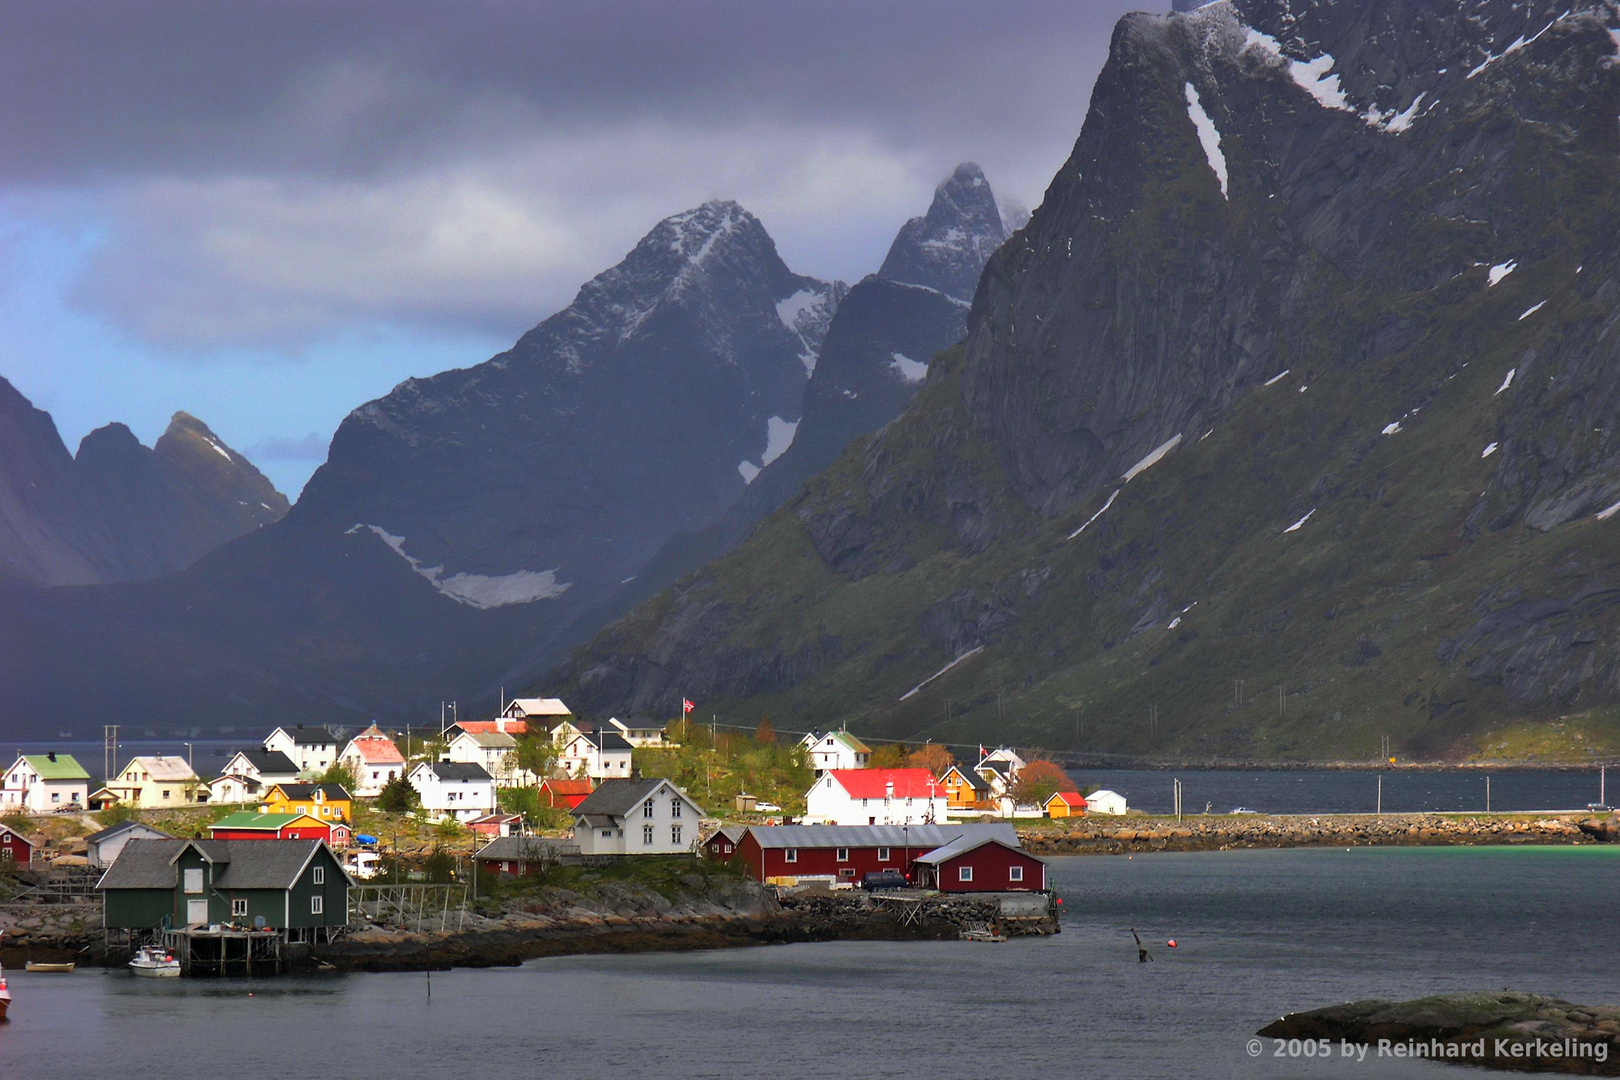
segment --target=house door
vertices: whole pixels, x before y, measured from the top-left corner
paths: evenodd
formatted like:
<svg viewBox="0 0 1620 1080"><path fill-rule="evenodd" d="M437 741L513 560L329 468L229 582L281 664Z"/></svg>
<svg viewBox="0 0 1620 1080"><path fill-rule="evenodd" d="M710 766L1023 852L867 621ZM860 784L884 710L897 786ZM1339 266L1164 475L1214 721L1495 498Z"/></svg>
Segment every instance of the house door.
<svg viewBox="0 0 1620 1080"><path fill-rule="evenodd" d="M187 924L207 923L208 919L208 904L206 898L187 899Z"/></svg>

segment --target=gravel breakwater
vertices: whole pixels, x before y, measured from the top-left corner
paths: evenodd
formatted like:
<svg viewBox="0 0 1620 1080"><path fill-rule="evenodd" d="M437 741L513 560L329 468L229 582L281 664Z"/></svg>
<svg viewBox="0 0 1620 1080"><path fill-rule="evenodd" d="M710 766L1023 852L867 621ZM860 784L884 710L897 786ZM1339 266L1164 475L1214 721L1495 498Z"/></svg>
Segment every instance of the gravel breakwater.
<svg viewBox="0 0 1620 1080"><path fill-rule="evenodd" d="M1603 817L1587 814L1528 815L1489 815L1390 814L1384 815L1320 815L1187 817L1181 821L1166 818L1109 820L1082 818L1066 829L1043 828L1019 830L1026 848L1038 855L1118 854L1159 851L1195 851L1322 846L1428 846L1530 844L1594 844L1620 841L1620 815Z"/></svg>

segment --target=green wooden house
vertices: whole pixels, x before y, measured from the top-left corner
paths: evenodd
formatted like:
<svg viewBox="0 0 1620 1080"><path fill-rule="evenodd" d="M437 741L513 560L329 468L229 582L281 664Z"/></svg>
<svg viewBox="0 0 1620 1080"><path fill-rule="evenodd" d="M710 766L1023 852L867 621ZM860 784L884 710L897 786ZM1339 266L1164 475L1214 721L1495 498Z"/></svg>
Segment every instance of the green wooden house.
<svg viewBox="0 0 1620 1080"><path fill-rule="evenodd" d="M348 924L350 878L325 842L318 840L226 840L137 839L129 842L96 885L102 896L105 930L142 930L216 924L284 930L291 940L315 940L321 930Z"/></svg>

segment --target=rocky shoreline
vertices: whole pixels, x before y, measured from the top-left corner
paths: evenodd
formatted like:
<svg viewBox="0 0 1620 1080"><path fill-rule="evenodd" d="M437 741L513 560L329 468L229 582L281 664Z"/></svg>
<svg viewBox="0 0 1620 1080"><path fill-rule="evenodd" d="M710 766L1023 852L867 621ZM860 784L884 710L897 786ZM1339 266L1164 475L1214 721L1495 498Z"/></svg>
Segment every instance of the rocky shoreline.
<svg viewBox="0 0 1620 1080"><path fill-rule="evenodd" d="M1574 813L1545 815L1511 814L1446 815L1434 814L1241 816L1132 819L1079 818L1068 829L1020 829L1025 848L1038 855L1122 854L1161 851L1217 851L1261 848L1385 846L1450 846L1532 844L1592 844L1620 842L1620 815L1600 816Z"/></svg>
<svg viewBox="0 0 1620 1080"><path fill-rule="evenodd" d="M1347 1056L1348 1047L1367 1048L1372 1055L1389 1058L1424 1058L1506 1070L1620 1077L1620 1006L1585 1006L1534 995L1508 992L1447 994L1404 1002L1365 1000L1285 1016L1256 1032L1259 1036L1284 1042L1327 1040L1331 1056Z"/></svg>
<svg viewBox="0 0 1620 1080"><path fill-rule="evenodd" d="M300 958L305 966L338 971L413 971L514 965L542 956L694 950L837 940L953 940L972 925L993 923L1010 936L1059 932L1051 917L1002 918L995 900L975 895L940 897L926 903L920 917L908 922L861 890L800 890L778 897L776 889L733 876L683 875L677 888L663 890L628 882L599 882L587 891L545 886L510 895L498 904L487 900L464 914L452 914L449 930L419 930L399 922L358 920L351 930L333 943L316 946ZM120 952L104 953L98 907L42 904L0 911L0 964L21 966L28 961L121 965L128 957Z"/></svg>

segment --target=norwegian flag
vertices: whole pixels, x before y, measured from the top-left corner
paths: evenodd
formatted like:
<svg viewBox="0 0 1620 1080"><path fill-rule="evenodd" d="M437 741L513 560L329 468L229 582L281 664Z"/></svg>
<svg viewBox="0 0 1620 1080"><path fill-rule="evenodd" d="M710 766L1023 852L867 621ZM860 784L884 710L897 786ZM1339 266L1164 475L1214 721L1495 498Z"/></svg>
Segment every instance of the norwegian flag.
<svg viewBox="0 0 1620 1080"><path fill-rule="evenodd" d="M983 744L979 744L979 755L982 761L987 755L987 752Z"/></svg>
<svg viewBox="0 0 1620 1080"><path fill-rule="evenodd" d="M695 704L691 701L683 698L682 706L683 708L683 715L688 714L695 709Z"/></svg>

